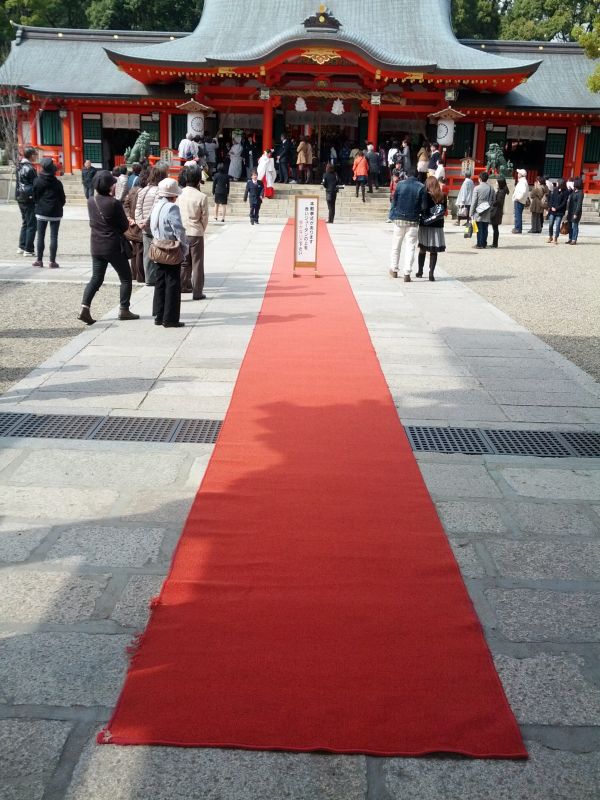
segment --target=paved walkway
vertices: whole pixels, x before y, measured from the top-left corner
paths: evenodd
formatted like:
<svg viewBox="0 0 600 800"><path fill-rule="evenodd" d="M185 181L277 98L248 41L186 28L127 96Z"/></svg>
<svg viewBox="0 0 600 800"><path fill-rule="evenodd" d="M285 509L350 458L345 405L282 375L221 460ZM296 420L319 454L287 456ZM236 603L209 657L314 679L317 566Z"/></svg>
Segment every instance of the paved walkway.
<svg viewBox="0 0 600 800"><path fill-rule="evenodd" d="M209 445L2 439L0 449L0 800L189 800L197 797L227 800L423 800L430 798L453 800L597 800L600 777L600 466L597 460L423 455L418 460L452 543L531 754L529 763L481 762L453 759L395 759L157 748L96 747L92 738L108 717L124 678L126 644L146 624L148 600L158 591L212 449ZM442 259L437 283L391 281L386 273L391 225L334 226L329 230L349 276L403 423L600 430L600 386L466 286L444 276ZM222 418L261 303L282 225L231 223L215 231L207 246L208 301L183 303L184 330L156 329L149 318L151 293L145 288L136 295L134 309L146 317L138 323L117 323L115 311L73 341L0 398L0 411L95 413L140 416ZM450 236L448 259L460 256L460 242ZM75 262L61 271L60 281L83 265ZM315 283L308 274L301 279L309 292Z"/></svg>

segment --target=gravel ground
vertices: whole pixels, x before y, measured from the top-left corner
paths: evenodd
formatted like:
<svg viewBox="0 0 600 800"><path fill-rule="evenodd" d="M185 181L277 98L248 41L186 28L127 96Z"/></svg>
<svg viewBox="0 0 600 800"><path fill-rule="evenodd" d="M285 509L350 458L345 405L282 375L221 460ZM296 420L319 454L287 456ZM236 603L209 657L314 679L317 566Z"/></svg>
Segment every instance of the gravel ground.
<svg viewBox="0 0 600 800"><path fill-rule="evenodd" d="M83 330L84 326L76 318L82 294L82 284L70 283L8 282L0 281L0 393L4 392L13 384L25 377L28 373ZM94 314L101 317L115 305L115 292L100 292L94 302Z"/></svg>
<svg viewBox="0 0 600 800"><path fill-rule="evenodd" d="M446 226L448 250L439 257L438 266L463 282L600 381L600 227L587 225L577 247L567 247L562 241L556 246L547 244L545 235L511 236L509 224L501 229L500 249L481 251L472 248L472 242L464 239L461 231L450 222ZM51 275L46 271L34 271L31 282L7 282L2 279L3 266L20 261L14 254L20 221L16 205L0 206L0 217L4 234L0 247L0 392L4 391L82 330L74 317L80 301L83 285L89 277L89 232L85 208L68 208L60 230L58 259L64 268ZM94 315L99 318L118 303L118 291L107 287L116 282L109 272L105 288L94 300Z"/></svg>
<svg viewBox="0 0 600 800"><path fill-rule="evenodd" d="M451 223L446 227L448 250L439 256L438 265L503 311L595 378L600 381L600 229L591 227L592 236L581 236L576 247L566 245L562 237L558 245L548 244L545 235L510 235L510 228L502 229L498 249L477 250Z"/></svg>
<svg viewBox="0 0 600 800"><path fill-rule="evenodd" d="M4 392L83 330L85 326L76 319L84 286L91 274L91 264L89 254L89 226L85 218L86 208L67 209L60 230L57 260L61 263L61 269L55 271L32 269L24 281L6 280L14 266L27 267L29 262L16 254L20 221L19 211L15 204L0 206L0 223L4 232L0 243L0 393ZM95 317L100 318L118 304L118 279L109 267L105 284L94 300L93 311Z"/></svg>

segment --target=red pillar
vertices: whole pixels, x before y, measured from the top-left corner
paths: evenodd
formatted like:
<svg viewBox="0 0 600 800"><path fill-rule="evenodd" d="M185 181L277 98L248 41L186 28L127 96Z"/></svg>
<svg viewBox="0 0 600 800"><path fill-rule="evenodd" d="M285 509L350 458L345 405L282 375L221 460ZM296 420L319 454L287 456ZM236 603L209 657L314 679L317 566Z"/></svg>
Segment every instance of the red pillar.
<svg viewBox="0 0 600 800"><path fill-rule="evenodd" d="M272 100L264 101L263 112L263 145L262 143L263 150L271 149L273 145L273 104Z"/></svg>
<svg viewBox="0 0 600 800"><path fill-rule="evenodd" d="M83 166L83 144L82 121L82 114L78 111L74 111L74 140L73 144L74 160L74 169L81 170Z"/></svg>
<svg viewBox="0 0 600 800"><path fill-rule="evenodd" d="M368 125L367 136L368 142L372 144L377 148L378 144L379 116L379 108L370 104L368 112Z"/></svg>
<svg viewBox="0 0 600 800"><path fill-rule="evenodd" d="M33 106L30 110L30 115L29 119L30 123L30 133L31 145L37 148L39 144L38 138L37 117L37 111Z"/></svg>
<svg viewBox="0 0 600 800"><path fill-rule="evenodd" d="M567 129L567 135L566 140L563 173L563 177L568 178L575 174L575 153L576 139L578 131L576 124L570 124Z"/></svg>
<svg viewBox="0 0 600 800"><path fill-rule="evenodd" d="M477 138L474 156L475 162L475 166L485 166L485 162L486 158L485 153L486 133L485 122L477 122Z"/></svg>
<svg viewBox="0 0 600 800"><path fill-rule="evenodd" d="M72 153L71 130L71 112L67 112L66 116L62 118L62 131L63 153L63 166L65 174L72 174Z"/></svg>
<svg viewBox="0 0 600 800"><path fill-rule="evenodd" d="M160 112L159 134L159 138L160 146L161 150L170 147L169 137L170 139L169 130L169 116L168 112Z"/></svg>
<svg viewBox="0 0 600 800"><path fill-rule="evenodd" d="M586 140L586 134L583 134L580 129L578 129L575 153L575 157L573 171L573 176L581 176L583 173L584 156Z"/></svg>

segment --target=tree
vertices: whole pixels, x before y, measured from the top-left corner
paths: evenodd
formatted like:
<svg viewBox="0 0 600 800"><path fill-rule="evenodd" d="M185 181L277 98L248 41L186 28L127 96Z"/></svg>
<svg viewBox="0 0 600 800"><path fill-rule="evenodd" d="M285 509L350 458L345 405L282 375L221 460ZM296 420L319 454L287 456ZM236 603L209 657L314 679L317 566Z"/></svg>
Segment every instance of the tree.
<svg viewBox="0 0 600 800"><path fill-rule="evenodd" d="M574 41L573 28L578 26L589 27L597 13L597 2L593 0L514 0L501 20L500 35L502 39L553 41Z"/></svg>
<svg viewBox="0 0 600 800"><path fill-rule="evenodd" d="M70 0L66 2L62 0L4 0L0 14L0 38L4 44L14 38L14 30L10 24L11 20L20 24L47 27L81 27L82 19L85 19L85 10L89 4L89 0Z"/></svg>
<svg viewBox="0 0 600 800"><path fill-rule="evenodd" d="M203 5L202 0L188 1L190 0L92 0L88 2L87 17L90 27L102 29L139 30L192 31L198 23Z"/></svg>
<svg viewBox="0 0 600 800"><path fill-rule="evenodd" d="M573 32L577 39L591 59L600 59L600 15L595 18L592 25L586 29L582 27L575 28ZM600 62L596 67L594 72L590 76L588 80L588 85L592 92L600 92Z"/></svg>
<svg viewBox="0 0 600 800"><path fill-rule="evenodd" d="M502 4L501 0L452 0L452 21L454 32L458 38L475 39L494 39L498 38L500 27L500 15Z"/></svg>

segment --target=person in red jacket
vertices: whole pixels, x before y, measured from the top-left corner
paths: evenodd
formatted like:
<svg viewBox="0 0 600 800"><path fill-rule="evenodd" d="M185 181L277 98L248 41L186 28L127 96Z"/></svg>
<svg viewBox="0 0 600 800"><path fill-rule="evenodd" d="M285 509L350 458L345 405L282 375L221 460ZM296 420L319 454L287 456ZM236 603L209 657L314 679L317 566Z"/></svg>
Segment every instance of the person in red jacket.
<svg viewBox="0 0 600 800"><path fill-rule="evenodd" d="M356 197L359 197L359 188L361 189L362 195L362 201L366 203L366 198L365 193L368 180L369 168L368 162L363 152L359 152L356 156L353 163L353 179L356 183Z"/></svg>

